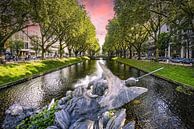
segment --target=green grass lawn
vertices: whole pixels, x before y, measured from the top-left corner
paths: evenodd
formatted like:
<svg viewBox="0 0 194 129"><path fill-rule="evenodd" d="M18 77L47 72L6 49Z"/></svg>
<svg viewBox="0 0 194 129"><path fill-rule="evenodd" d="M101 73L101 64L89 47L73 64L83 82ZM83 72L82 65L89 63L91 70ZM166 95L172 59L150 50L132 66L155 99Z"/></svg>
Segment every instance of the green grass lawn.
<svg viewBox="0 0 194 129"><path fill-rule="evenodd" d="M33 75L36 75L45 73L52 70L72 64L77 63L83 60L86 60L87 58L88 57L76 58L71 57L73 58L56 59L48 60L38 61L34 61L22 63L8 64L4 65L0 65L0 86L2 86L4 84L16 81L23 78L30 77Z"/></svg>
<svg viewBox="0 0 194 129"><path fill-rule="evenodd" d="M186 85L194 87L194 69L193 67L179 66L168 64L163 64L155 62L142 61L138 60L128 59L118 58L114 58L112 59L122 63L135 67L144 71L149 72L157 69L161 67L164 67L164 69L154 74L166 79L180 83L184 85Z"/></svg>

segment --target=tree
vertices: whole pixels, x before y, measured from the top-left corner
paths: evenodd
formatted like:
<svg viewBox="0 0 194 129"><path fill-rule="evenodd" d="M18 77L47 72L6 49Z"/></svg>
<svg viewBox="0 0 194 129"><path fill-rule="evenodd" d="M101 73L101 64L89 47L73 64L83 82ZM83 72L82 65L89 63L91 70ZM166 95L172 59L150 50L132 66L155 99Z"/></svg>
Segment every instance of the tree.
<svg viewBox="0 0 194 129"><path fill-rule="evenodd" d="M149 36L153 39L154 43L156 49L155 50L156 61L158 61L159 54L158 43L158 39L161 32L161 27L165 24L166 20L166 18L161 14L167 13L166 7L169 5L167 4L161 0L148 0L144 1L140 0L134 0L130 1L124 0L116 0L115 3L115 10L117 15L121 22L128 20L130 20L130 24L134 24L137 23L143 26L149 34Z"/></svg>
<svg viewBox="0 0 194 129"><path fill-rule="evenodd" d="M33 13L33 9L31 5L32 1L30 0L26 1L20 0L2 0L0 3L0 57L1 57L3 53L5 44L8 39L14 34L19 31L29 26L33 25L34 18L32 16ZM37 0L33 0L35 1Z"/></svg>
<svg viewBox="0 0 194 129"><path fill-rule="evenodd" d="M194 32L194 1L192 0L172 0L174 1L165 0L165 2L168 2L170 15L168 17L169 20L176 25L187 27L191 28ZM177 20L181 21L181 24L177 24Z"/></svg>
<svg viewBox="0 0 194 129"><path fill-rule="evenodd" d="M24 46L24 42L20 40L17 40L13 41L11 40L6 43L8 43L7 46L9 46L10 49L13 55L14 52L18 58L20 56L20 52L21 50Z"/></svg>
<svg viewBox="0 0 194 129"><path fill-rule="evenodd" d="M95 28L90 19L87 15L87 14L84 8L82 7L78 9L76 15L75 14L77 21L70 27L72 28L70 32L69 31L70 36L66 42L70 53L71 53L71 49L74 52L75 56L82 55L82 53L84 53L88 51L93 51L93 52L98 50L99 48L98 40L96 39L96 35Z"/></svg>
<svg viewBox="0 0 194 129"><path fill-rule="evenodd" d="M140 59L143 45L148 39L148 34L149 34L145 28L142 25L127 21L124 19L120 19L116 17L109 21L107 28L107 30L108 32L105 39L105 43L103 46L103 50L108 52L108 55L113 55L115 52L117 56L126 57L127 57L127 53L129 50L130 54L130 58L132 57L132 53L133 47L136 52L137 52L138 56L138 59Z"/></svg>
<svg viewBox="0 0 194 129"><path fill-rule="evenodd" d="M95 29L90 20L84 8L78 4L77 0L37 0L21 1L23 0L15 1L8 1L6 0L2 2L6 7L1 6L0 10L3 14L1 16L2 25L3 29L0 30L0 42L4 42L16 32L21 31L25 32L23 29L34 23L40 27L40 40L38 40L34 37L30 35L26 34L32 41L35 50L41 49L41 56L44 60L45 53L51 47L56 43L59 47L60 58L62 57L64 48L68 47L69 51L73 50L77 53L87 52L88 49L93 50L98 44L95 35ZM6 34L9 29L8 36L2 36L2 34ZM5 44L0 44L3 48ZM21 16L19 15L24 14ZM94 47L89 47L92 46Z"/></svg>
<svg viewBox="0 0 194 129"><path fill-rule="evenodd" d="M105 41L103 48L106 52L107 51L109 56L112 56L115 52L117 56L122 56L123 52L121 51L126 49L126 45L123 43L125 43L123 39L122 38L123 35L122 34L123 28L121 27L119 22L117 18L116 17L114 18L110 21L109 22L109 23L106 28L108 32L106 36Z"/></svg>
<svg viewBox="0 0 194 129"><path fill-rule="evenodd" d="M39 23L41 35L41 40L40 44L41 48L41 55L42 59L44 59L45 53L50 47L58 41L58 36L56 33L56 31L59 26L58 26L62 21L63 16L65 10L62 9L65 9L61 6L65 6L66 1L62 0L48 0L40 3L38 10L36 10L39 16L39 18L37 22Z"/></svg>
<svg viewBox="0 0 194 129"><path fill-rule="evenodd" d="M64 53L64 49L70 45L71 44L70 39L74 37L72 37L72 32L75 30L76 26L79 21L79 17L78 19L77 16L80 17L79 13L81 8L79 7L81 6L78 6L77 2L74 0L73 1L67 0L65 12L64 12L62 21L57 25L58 27L56 29L56 34L58 35L59 49L59 54L61 59Z"/></svg>
<svg viewBox="0 0 194 129"><path fill-rule="evenodd" d="M141 53L143 49L143 44L145 44L145 43L148 39L148 33L144 27L138 24L136 25L135 26L130 29L132 29L131 33L132 45L135 49L137 53L138 57L138 60L142 59L141 58Z"/></svg>
<svg viewBox="0 0 194 129"><path fill-rule="evenodd" d="M165 49L168 48L168 44L170 43L172 39L171 38L171 34L166 32L164 32L160 34L158 44L159 42L159 45L160 55L164 56L165 54Z"/></svg>
<svg viewBox="0 0 194 129"><path fill-rule="evenodd" d="M37 57L39 52L40 52L41 48L40 47L40 37L36 36L32 36L30 37L31 41L32 48L30 49L33 49L35 52L36 57Z"/></svg>

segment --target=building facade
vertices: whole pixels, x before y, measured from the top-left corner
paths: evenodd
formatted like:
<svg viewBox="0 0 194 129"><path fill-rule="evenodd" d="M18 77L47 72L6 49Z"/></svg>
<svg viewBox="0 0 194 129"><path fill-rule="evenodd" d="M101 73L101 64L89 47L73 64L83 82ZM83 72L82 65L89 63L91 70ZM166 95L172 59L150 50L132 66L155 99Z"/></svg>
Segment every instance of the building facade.
<svg viewBox="0 0 194 129"><path fill-rule="evenodd" d="M194 32L190 29L181 29L173 28L165 24L161 28L161 33L169 33L171 36L169 41L166 45L166 46L165 50L164 55L160 55L160 56L164 56L170 58L180 57L183 58L194 58ZM148 42L149 42L150 46L150 52L148 49L148 56L149 54L150 56L149 52L153 54L152 55L153 57L154 51L152 50L156 50L154 48L153 42L152 44L153 40L151 37Z"/></svg>
<svg viewBox="0 0 194 129"><path fill-rule="evenodd" d="M13 41L11 42L18 41L22 41L23 44L21 49L20 50L20 56L21 58L25 58L29 56L33 57L37 56L40 57L41 55L41 50L38 51L38 53L36 52L32 43L33 41L32 42L32 37L35 36L39 38L40 40L41 38L41 36L40 27L37 25L33 26L31 26L27 28L26 28L23 30L16 33L11 37L9 41ZM45 54L45 57L58 57L58 53L59 43L57 42L51 46ZM16 52L15 51L11 51L11 49L9 48L7 48L7 52L11 53L11 55L16 55ZM52 40L52 39L53 38L49 39ZM49 41L48 42L49 44Z"/></svg>

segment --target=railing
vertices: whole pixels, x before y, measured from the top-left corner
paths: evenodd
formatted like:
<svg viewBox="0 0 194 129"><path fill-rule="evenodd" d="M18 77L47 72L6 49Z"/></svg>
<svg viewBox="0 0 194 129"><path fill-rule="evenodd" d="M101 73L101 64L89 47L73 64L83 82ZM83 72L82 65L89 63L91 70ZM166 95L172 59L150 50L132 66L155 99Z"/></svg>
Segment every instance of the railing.
<svg viewBox="0 0 194 129"><path fill-rule="evenodd" d="M90 56L91 59L98 60L100 59L105 60L111 59L112 57L104 55L99 55L97 56Z"/></svg>

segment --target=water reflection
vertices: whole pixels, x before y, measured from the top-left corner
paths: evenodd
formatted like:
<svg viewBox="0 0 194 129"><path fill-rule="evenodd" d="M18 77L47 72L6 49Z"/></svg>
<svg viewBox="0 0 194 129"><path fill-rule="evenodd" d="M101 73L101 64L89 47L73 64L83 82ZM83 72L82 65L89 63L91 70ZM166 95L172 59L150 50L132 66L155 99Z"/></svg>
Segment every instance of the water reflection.
<svg viewBox="0 0 194 129"><path fill-rule="evenodd" d="M13 87L0 91L0 119L2 123L4 110L14 103L19 103L23 105L29 105L35 107L41 107L49 103L52 98L58 98L63 97L67 90L72 90L74 87L82 85L87 85L88 82L100 76L101 76L102 71L97 62L101 62L106 64L109 69L116 75L123 80L133 76L134 77L138 77L144 74L144 73L134 68L118 63L111 61L87 61L52 73L46 75L29 81ZM168 82L151 76L147 76L139 81L138 86L140 86L148 88L148 92L143 96L136 99L136 101L130 103L124 106L127 110L127 121L136 120L136 128L139 129L190 129L194 128L194 105L193 101L194 99L194 95L187 95L176 91L177 85Z"/></svg>
<svg viewBox="0 0 194 129"><path fill-rule="evenodd" d="M15 86L5 89L0 91L0 105L1 103L0 110L0 122L2 122L5 110L11 105L15 103L20 103L18 104L25 105L35 107L37 108L42 107L49 103L52 99L53 98L60 98L64 96L67 90L72 90L74 85L80 79L90 75L96 71L96 62L94 61L86 61L63 69L46 75Z"/></svg>
<svg viewBox="0 0 194 129"><path fill-rule="evenodd" d="M94 64L96 71L91 74L86 75L85 78L81 79L78 81L77 82L74 86L75 88L81 86L87 86L89 82L90 82L96 79L101 77L102 76L102 72L103 72L99 64L100 63L105 64L105 61L103 60L98 60L97 62L96 60L95 66Z"/></svg>
<svg viewBox="0 0 194 129"><path fill-rule="evenodd" d="M138 86L140 86L148 88L148 93L147 93L143 96L137 99L139 103L135 104L132 102L124 106L127 110L127 121L134 120L136 120L137 123L136 128L139 129L190 129L194 128L194 116L191 114L194 114L194 104L192 104L193 99L194 101L194 96L192 95L187 95L176 91L176 89L177 85L168 82L154 77L153 76L149 76L144 78L138 83ZM118 76L123 79L127 79L129 77L133 76L137 77L142 75L144 73L140 71L131 67L123 65L123 64L118 63L110 64L112 63L106 65L111 69L111 71Z"/></svg>

